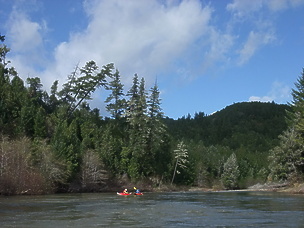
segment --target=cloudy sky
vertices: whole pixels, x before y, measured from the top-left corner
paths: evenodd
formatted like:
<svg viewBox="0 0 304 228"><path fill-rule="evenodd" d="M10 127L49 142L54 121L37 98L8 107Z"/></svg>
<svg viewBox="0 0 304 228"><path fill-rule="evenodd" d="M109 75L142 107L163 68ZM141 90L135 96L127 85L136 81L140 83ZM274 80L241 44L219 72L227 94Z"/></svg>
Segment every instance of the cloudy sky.
<svg viewBox="0 0 304 228"><path fill-rule="evenodd" d="M196 111L210 114L234 103L248 101L255 101L285 103L292 100L290 92L304 67L304 0L63 0L0 0L0 34L6 36L6 43L11 49L9 58L21 78L40 77L45 90L49 90L52 83L57 79L62 85L78 63L81 67L88 61L93 60L100 66L113 62L120 72L127 91L135 73L145 78L148 90L156 80L161 91L162 107L166 115L173 118L178 118L188 114L193 116ZM106 93L98 90L90 107L103 109Z"/></svg>

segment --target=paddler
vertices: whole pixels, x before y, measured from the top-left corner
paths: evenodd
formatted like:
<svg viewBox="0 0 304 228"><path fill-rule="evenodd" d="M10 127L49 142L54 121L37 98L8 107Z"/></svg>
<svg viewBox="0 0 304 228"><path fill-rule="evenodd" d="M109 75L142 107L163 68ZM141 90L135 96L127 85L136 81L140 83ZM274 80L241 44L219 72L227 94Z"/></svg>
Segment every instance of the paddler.
<svg viewBox="0 0 304 228"><path fill-rule="evenodd" d="M128 190L126 189L124 189L123 192L124 194L128 194Z"/></svg>
<svg viewBox="0 0 304 228"><path fill-rule="evenodd" d="M140 190L135 187L134 188L136 194L140 193Z"/></svg>

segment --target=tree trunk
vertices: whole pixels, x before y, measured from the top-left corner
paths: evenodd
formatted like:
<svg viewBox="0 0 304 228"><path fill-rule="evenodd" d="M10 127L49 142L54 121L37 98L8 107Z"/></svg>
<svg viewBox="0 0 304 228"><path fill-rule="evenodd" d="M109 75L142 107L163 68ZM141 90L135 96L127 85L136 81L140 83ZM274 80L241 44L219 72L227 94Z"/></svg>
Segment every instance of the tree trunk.
<svg viewBox="0 0 304 228"><path fill-rule="evenodd" d="M178 160L177 158L176 163L173 176L171 181L171 185L172 185L174 180L177 168Z"/></svg>

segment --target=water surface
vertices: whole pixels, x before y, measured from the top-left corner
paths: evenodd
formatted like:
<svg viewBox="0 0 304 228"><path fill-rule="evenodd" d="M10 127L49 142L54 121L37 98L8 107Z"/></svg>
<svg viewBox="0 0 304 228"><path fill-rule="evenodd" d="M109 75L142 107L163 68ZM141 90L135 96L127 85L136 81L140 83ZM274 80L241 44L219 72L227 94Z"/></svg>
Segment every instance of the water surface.
<svg viewBox="0 0 304 228"><path fill-rule="evenodd" d="M177 193L146 193L142 196L119 196L114 193L70 194L63 194L39 196L26 196L0 197L0 227L29 227L33 228L40 227L71 227L75 228L80 227L304 227L304 195L292 195L280 193L261 192L179 192Z"/></svg>

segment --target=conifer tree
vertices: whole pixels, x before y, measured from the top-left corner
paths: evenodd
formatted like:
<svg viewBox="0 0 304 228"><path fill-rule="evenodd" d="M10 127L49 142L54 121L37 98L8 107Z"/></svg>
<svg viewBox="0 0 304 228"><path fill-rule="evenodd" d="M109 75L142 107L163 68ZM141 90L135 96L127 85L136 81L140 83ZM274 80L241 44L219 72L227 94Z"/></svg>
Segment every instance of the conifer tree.
<svg viewBox="0 0 304 228"><path fill-rule="evenodd" d="M129 98L127 102L126 112L125 115L127 119L128 122L131 122L132 118L136 115L135 114L139 100L139 96L138 92L139 88L139 83L138 76L136 73L133 78L133 82L132 85L130 89L127 93L127 95Z"/></svg>
<svg viewBox="0 0 304 228"><path fill-rule="evenodd" d="M147 102L148 106L148 119L147 124L148 128L147 137L147 157L150 161L148 163L150 171L152 173L160 175L167 171L168 165L170 161L170 153L168 153L169 144L166 126L164 124L162 121L163 117L163 114L161 106L161 100L159 96L160 93L156 82L150 90L150 94L149 98Z"/></svg>
<svg viewBox="0 0 304 228"><path fill-rule="evenodd" d="M124 109L126 101L125 100L123 97L124 96L123 89L123 84L121 83L119 71L116 68L116 72L113 74L113 78L111 82L109 82L107 88L112 91L110 95L107 98L105 102L109 104L106 106L107 110L108 111L109 111L113 119L119 119L122 115L122 113Z"/></svg>
<svg viewBox="0 0 304 228"><path fill-rule="evenodd" d="M146 165L147 164L143 163L146 154L145 147L146 149L147 129L147 114L146 116L147 109L145 83L143 77L139 83L137 74L135 74L133 80L133 84L127 95L130 97L128 102L127 113L127 121L129 124L129 149L131 149L126 151L133 151L130 155L130 161L129 165L128 172L131 177L135 179L146 175Z"/></svg>
<svg viewBox="0 0 304 228"><path fill-rule="evenodd" d="M41 82L40 78L36 77L34 78L27 78L27 84L29 85L28 89L28 93L31 100L33 102L36 107L42 106L43 104L43 93L42 88L43 86Z"/></svg>
<svg viewBox="0 0 304 228"><path fill-rule="evenodd" d="M23 100L25 96L25 88L22 80L18 77L17 73L13 67L8 67L9 62L6 62L6 57L7 53L11 50L4 44L5 38L4 36L0 35L0 96L0 133L4 133L10 135L15 135L18 131L18 127L20 120L20 113Z"/></svg>
<svg viewBox="0 0 304 228"><path fill-rule="evenodd" d="M280 144L271 150L269 158L270 163L269 167L271 171L269 179L273 181L284 180L282 181L290 180L294 177L299 175L298 169L303 163L303 159L301 158L301 154L304 149L304 144L298 143L299 135L297 131L293 127L289 127L288 130L284 131L282 135L279 136Z"/></svg>
<svg viewBox="0 0 304 228"><path fill-rule="evenodd" d="M289 125L287 130L280 136L280 143L278 146L271 150L270 161L270 178L274 180L295 180L299 178L303 177L304 171L304 68L301 75L297 80L295 84L296 89L292 89L292 95L293 99L290 105L293 111L288 113L289 119L287 120Z"/></svg>
<svg viewBox="0 0 304 228"><path fill-rule="evenodd" d="M67 114L70 116L79 106L83 101L92 100L91 96L96 89L102 86L106 86L106 77L111 77L114 66L113 64L108 64L104 66L100 71L99 68L94 61L88 61L84 67L80 69L76 66L75 70L69 77L68 82L63 85L63 89L58 93L62 100L68 107Z"/></svg>
<svg viewBox="0 0 304 228"><path fill-rule="evenodd" d="M57 158L65 163L66 168L65 173L70 179L74 177L79 170L80 164L80 153L81 143L78 137L78 125L76 120L73 120L70 125L65 121L58 120L58 122L51 142L52 148Z"/></svg>
<svg viewBox="0 0 304 228"><path fill-rule="evenodd" d="M59 83L57 79L52 85L50 90L51 94L50 94L48 102L48 112L51 113L55 112L59 106L60 103L57 96L58 94L58 85Z"/></svg>
<svg viewBox="0 0 304 228"><path fill-rule="evenodd" d="M99 152L104 164L109 171L113 174L119 174L122 172L127 171L123 169L128 167L127 166L122 168L121 154L123 142L122 144L122 137L118 137L121 135L115 134L116 130L116 126L113 125L109 123L102 130L100 136L101 134L101 139L99 145L98 143L98 148Z"/></svg>
<svg viewBox="0 0 304 228"><path fill-rule="evenodd" d="M135 160L134 159L133 156L134 152L132 152L136 141L136 132L135 128L136 118L136 114L137 106L139 102L139 93L138 95L139 87L139 83L138 76L136 73L133 77L133 82L131 87L127 93L128 100L127 103L125 115L128 125L128 141L126 147L123 148L121 152L122 161L121 162L122 171L129 174L130 176L137 177L138 175L138 170L135 169L135 167L131 169L130 167L131 165L131 159ZM133 170L134 174L130 174L130 170Z"/></svg>
<svg viewBox="0 0 304 228"><path fill-rule="evenodd" d="M240 173L239 171L239 167L237 163L237 159L235 153L232 153L225 163L224 166L223 172L221 176L221 180L223 185L226 189L234 189L237 187L238 183L237 184Z"/></svg>
<svg viewBox="0 0 304 228"><path fill-rule="evenodd" d="M34 121L34 137L37 137L42 139L46 137L47 136L46 123L46 115L45 110L41 107L40 106L37 110Z"/></svg>

